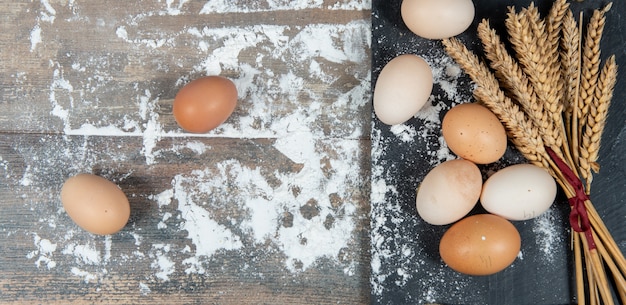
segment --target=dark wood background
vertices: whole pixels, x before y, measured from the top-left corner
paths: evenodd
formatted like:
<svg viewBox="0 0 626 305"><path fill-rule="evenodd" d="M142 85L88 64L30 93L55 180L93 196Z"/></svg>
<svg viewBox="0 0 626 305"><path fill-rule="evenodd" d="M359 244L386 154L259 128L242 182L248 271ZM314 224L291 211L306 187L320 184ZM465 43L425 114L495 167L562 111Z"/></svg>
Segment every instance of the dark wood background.
<svg viewBox="0 0 626 305"><path fill-rule="evenodd" d="M370 9L358 1L330 1L301 8L273 8L263 1L233 1L225 12L199 13L208 1L41 1L0 1L0 303L65 304L323 304L369 304L369 165L370 135L369 76ZM279 177L301 172L304 166L281 153L275 146L281 137L271 125L308 110L316 119L304 122L312 134L321 169L329 179L314 181L337 191L320 192L318 200L330 200L334 208L349 207L354 228L341 237L348 239L347 246L334 256L323 257L305 269L295 272L285 267L285 256L274 242L258 243L242 232L244 246L238 251L219 251L204 263L205 273L185 274L182 260L190 255L168 253L176 268L167 281L160 280L152 263L161 243L180 249L190 244L186 231L171 223L166 229L157 229L163 215L153 196L171 188L176 175L192 176L195 170L211 169L229 159L259 172L276 189L285 181ZM252 90L245 93L229 122L235 134L218 131L206 136L182 136L171 115L171 103L183 80L208 74L197 67L225 42L190 35L187 29L220 28L263 35L263 26L285 27L283 43L262 42L251 48L241 48L237 61L263 73L250 81ZM117 183L128 194L132 209L130 222L121 232L110 237L93 236L78 229L62 210L58 192L65 178L82 171L99 174ZM327 33L340 51L361 56L333 61L310 50L316 46L289 45L317 25L337 31ZM237 208L241 196L249 195L232 184L234 177L224 177L224 186L233 196L217 198L208 209L218 221L244 221L246 216ZM62 254L69 244L94 246L103 261L91 265L73 255ZM302 79L301 87L288 94L277 87L279 77L290 74ZM334 182L336 161L349 164L353 178ZM221 74L236 80L246 76L238 67L221 66ZM147 130L155 117L161 135L153 141L141 132ZM143 252L147 257L134 264L119 253ZM309 67L315 61L331 80L313 75ZM191 142L204 144L206 151L199 153L191 149L177 149ZM347 143L354 147L350 159L335 148ZM141 97L149 98L151 108L141 118ZM257 118L252 127L242 127L241 117ZM125 118L141 124L121 132ZM366 90L345 102L337 102L359 88ZM42 239L57 245L53 252L46 252ZM291 204L296 207L311 204L310 197ZM290 48L309 50L309 54L289 53ZM331 7L356 2L357 6L343 9ZM265 105L268 113L250 113ZM113 125L119 129L106 133L107 125ZM198 49L200 40L207 44L204 51ZM271 72L278 78L272 83L268 79ZM97 126L91 133L83 124ZM272 59L273 52L283 52Z"/></svg>

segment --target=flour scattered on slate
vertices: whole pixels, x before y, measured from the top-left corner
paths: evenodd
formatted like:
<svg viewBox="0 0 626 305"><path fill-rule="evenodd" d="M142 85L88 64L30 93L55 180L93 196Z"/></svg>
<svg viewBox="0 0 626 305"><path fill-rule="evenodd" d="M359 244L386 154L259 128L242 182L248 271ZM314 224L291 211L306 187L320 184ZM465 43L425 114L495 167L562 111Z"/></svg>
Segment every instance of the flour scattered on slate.
<svg viewBox="0 0 626 305"><path fill-rule="evenodd" d="M420 266L420 260L427 259L424 253L416 252L421 249L402 244L397 244L388 236L400 236L405 233L400 231L403 227L409 231L416 216L411 214L403 207L407 204L398 200L399 193L396 185L390 182L401 180L401 177L387 177L387 166L383 161L378 163L372 169L372 193L371 197L372 205L372 270L373 276L371 282L373 295L382 295L385 291L385 282L392 278L397 287L404 290L407 282L416 273L412 269L416 265ZM416 152L417 156L413 157L415 162L427 163L427 168L432 168L445 161L457 158L448 148L440 133L441 119L445 111L450 107L444 103L447 98L456 103L466 103L468 98L467 92L458 92L456 88L463 89L456 83L461 74L457 65L449 58L440 54L439 56L431 56L421 55L428 62L433 72L434 86L442 90L435 90L428 102L416 115L417 120L412 120L402 124L390 126L390 135L397 137L402 142L411 143L417 141L436 141L440 146L427 150ZM380 130L374 129L372 136L372 160L384 160L385 155L401 148L392 146L393 141L386 140ZM429 281L437 281L442 278L438 275L433 273L430 277L422 279L424 287L428 287ZM435 291L429 290L423 292L424 299L428 301L435 301ZM382 265L383 261L392 261L400 263L394 268L383 269ZM463 286L455 286L454 289L461 289ZM443 99L437 92L445 95ZM413 238L419 240L419 235Z"/></svg>
<svg viewBox="0 0 626 305"><path fill-rule="evenodd" d="M399 23L401 1L377 2L373 10L373 35L376 43L373 47L373 82L388 60L402 54L415 54L420 56L430 65L433 75L433 91L424 107L412 118L405 123L389 126L376 119L375 114L371 133L372 142L371 219L371 283L373 304L500 304L524 299L531 284L538 292L532 296L544 303L556 304L568 296L569 265L563 258L569 250L563 210L568 210L568 205L556 204L546 213L534 219L523 222L514 222L522 237L522 247L515 262L508 268L494 275L482 277L468 276L455 271L445 265L439 254L439 241L449 226L429 225L420 218L415 208L415 193L421 182L431 169L446 161L458 158L449 149L441 133L441 122L446 112L455 105L475 101L472 95L474 85L463 71L444 51L440 41L421 39L411 33ZM495 163L479 166L484 177L510 164L526 162L513 147L509 147L502 159ZM542 289L564 279L565 289ZM469 45L477 38L464 34L457 37ZM478 204L471 213L485 213L484 209ZM521 289L512 289L520 282L525 282Z"/></svg>

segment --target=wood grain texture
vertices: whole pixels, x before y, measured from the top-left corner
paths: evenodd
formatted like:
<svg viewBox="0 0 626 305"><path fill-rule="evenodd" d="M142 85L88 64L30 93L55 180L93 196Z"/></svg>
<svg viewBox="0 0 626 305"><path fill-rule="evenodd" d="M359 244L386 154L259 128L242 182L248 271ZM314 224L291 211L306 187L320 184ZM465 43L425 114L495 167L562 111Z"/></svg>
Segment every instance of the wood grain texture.
<svg viewBox="0 0 626 305"><path fill-rule="evenodd" d="M369 304L369 160L370 142L369 73L369 9L330 9L337 1L325 1L323 5L299 9L263 9L228 12L199 13L207 1L172 2L154 1L46 1L0 3L0 262L0 303L48 304ZM340 237L348 242L336 254L320 256L314 263L285 264L291 258L275 236L262 242L250 232L253 214L241 201L257 199L271 205L273 194L254 193L255 183L241 184L239 168L256 175L269 191L287 190L296 201L277 205L285 210L285 217L271 220L277 228L304 226L303 231L319 222L330 231L346 221L354 226ZM58 193L65 179L79 172L92 172L117 183L130 199L131 219L122 232L106 237L87 234L76 227L62 209ZM182 134L170 112L175 93L189 80L218 70L243 88L237 109L224 128L207 135ZM222 176L223 185L188 195L218 224L239 239L241 246L235 250L219 249L210 256L194 257L196 246L183 226L189 215L180 215L176 186L190 191L194 183L216 182ZM309 137L315 160L300 160L278 148L285 138L300 134ZM307 44L317 31L327 31L337 50L314 50ZM236 35L249 35L249 45L233 45L237 66L210 62L226 56ZM307 172L319 172L320 194L305 193ZM159 259L165 257L175 266L165 280L159 276ZM196 257L204 271L189 271L187 259ZM173 192L171 204L160 204L157 197L164 192ZM95 251L95 257L82 257L76 247L85 246ZM290 78L300 81L290 92L279 81ZM243 0L232 7L247 7ZM348 164L351 172L341 173Z"/></svg>

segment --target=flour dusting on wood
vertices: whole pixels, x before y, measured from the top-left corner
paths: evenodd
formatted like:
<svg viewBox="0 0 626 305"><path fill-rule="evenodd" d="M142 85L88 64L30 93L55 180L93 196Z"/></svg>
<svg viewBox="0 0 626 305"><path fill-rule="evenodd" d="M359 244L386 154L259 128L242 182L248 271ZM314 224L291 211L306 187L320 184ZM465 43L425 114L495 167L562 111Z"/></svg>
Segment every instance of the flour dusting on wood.
<svg viewBox="0 0 626 305"><path fill-rule="evenodd" d="M250 8L249 2L207 1L199 11L189 11L190 1L160 1L120 19L82 15L81 4L73 1L59 3L42 0L27 42L29 50L47 62L49 73L49 115L41 123L41 132L56 130L61 133L42 136L37 143L13 143L11 149L24 158L24 173L11 172L11 163L0 158L2 173L21 182L11 188L17 194L38 192L37 198L22 198L37 220L34 226L6 234L29 235L33 245L23 257L41 272L63 273L94 284L139 264L153 271L136 282L141 295L151 294L155 283L164 283L185 275L206 275L213 266L231 256L242 256L251 261L236 268L260 278L266 277L252 266L278 260L294 277L325 260L351 277L359 267L353 252L357 228L366 209L355 197L354 190L367 183L361 137L369 132L369 122L352 120L370 108L370 73L369 69L370 21L357 19L346 24L315 23L302 25L205 26L197 24L182 27L146 28L141 21L159 16L210 18L214 14L272 12L290 9L369 10L370 1L270 1ZM189 169L181 162L180 173L163 177L164 183L147 195L123 189L131 202L141 203L149 215L132 215L126 228L114 236L91 236L74 225L62 208L57 194L65 178L80 172L93 172L123 186L141 182L142 173L128 165L139 161L157 178L159 166L183 156L203 161ZM225 124L207 134L186 134L176 126L168 112L175 92L191 79L208 74L221 74L235 81L241 98L237 110ZM104 35L120 48L132 50L130 54L86 52L56 45L56 33L66 26L83 27L84 33ZM231 139L250 150L251 160L232 158L223 153L212 158L220 138ZM150 61L150 54L170 54L164 62ZM336 121L336 128L321 127L319 120ZM117 248L121 240L130 240L135 248ZM27 72L14 74L16 81L30 77ZM177 78L158 79L175 70ZM100 98L104 93L117 99L104 101ZM337 64L345 65L347 70L336 70ZM139 141L140 150L131 149Z"/></svg>

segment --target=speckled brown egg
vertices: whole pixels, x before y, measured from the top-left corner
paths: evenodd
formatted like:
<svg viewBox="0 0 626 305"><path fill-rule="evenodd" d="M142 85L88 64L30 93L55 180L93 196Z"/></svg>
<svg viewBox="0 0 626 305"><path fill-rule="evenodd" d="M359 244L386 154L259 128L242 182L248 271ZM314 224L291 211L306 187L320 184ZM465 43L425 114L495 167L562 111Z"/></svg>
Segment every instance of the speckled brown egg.
<svg viewBox="0 0 626 305"><path fill-rule="evenodd" d="M507 137L505 129L496 116L487 108L481 105L473 103L465 103L452 107L445 115L442 122L442 134L444 139L451 151L461 158L480 164L486 164L494 162L498 160L504 155L507 145Z"/></svg>
<svg viewBox="0 0 626 305"><path fill-rule="evenodd" d="M102 235L107 235L115 233L121 230L127 224L130 214L130 206L127 197L117 185L110 181L97 175L82 173L67 179L61 190L61 199L64 209L72 220L80 227L89 232Z"/></svg>
<svg viewBox="0 0 626 305"><path fill-rule="evenodd" d="M493 274L503 270L514 262L521 248L521 238L519 232L511 222L499 216L491 214L480 214L467 217L452 225L444 234L440 242L440 255L444 262L452 269L465 274L481 276Z"/></svg>

